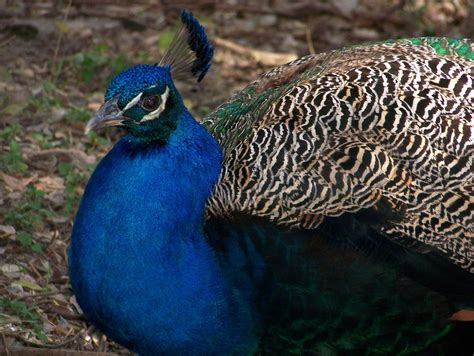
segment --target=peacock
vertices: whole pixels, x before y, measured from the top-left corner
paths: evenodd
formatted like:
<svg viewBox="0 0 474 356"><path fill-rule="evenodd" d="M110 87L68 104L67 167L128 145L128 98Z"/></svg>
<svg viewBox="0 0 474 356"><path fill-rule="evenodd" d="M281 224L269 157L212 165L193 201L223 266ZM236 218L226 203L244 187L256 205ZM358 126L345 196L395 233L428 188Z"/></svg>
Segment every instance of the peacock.
<svg viewBox="0 0 474 356"><path fill-rule="evenodd" d="M138 64L118 74L107 87L104 104L87 124L87 131L107 126L122 126L127 132L98 164L86 187L74 223L69 251L69 274L76 298L88 320L115 341L142 356L151 355L405 354L437 352L458 328L472 327L474 300L474 201L473 190L474 42L443 38L410 38L356 46L307 56L268 71L198 123L186 108L173 80L194 77L201 81L210 68L214 51L201 24L189 11L181 11L182 26L162 60L155 64ZM472 338L457 338L450 351L469 349Z"/></svg>

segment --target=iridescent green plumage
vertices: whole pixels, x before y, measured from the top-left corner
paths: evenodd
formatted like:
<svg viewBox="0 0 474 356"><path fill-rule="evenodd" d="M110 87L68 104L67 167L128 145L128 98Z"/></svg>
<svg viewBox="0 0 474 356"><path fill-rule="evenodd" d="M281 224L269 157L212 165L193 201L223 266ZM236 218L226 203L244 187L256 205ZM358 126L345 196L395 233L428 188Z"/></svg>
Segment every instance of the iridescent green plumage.
<svg viewBox="0 0 474 356"><path fill-rule="evenodd" d="M405 40L410 42L415 45L428 45L435 49L436 53L440 55L444 55L459 56L466 59L470 60L474 60L474 50L473 45L471 40L465 39L435 38L437 37L428 37L424 38L416 38Z"/></svg>

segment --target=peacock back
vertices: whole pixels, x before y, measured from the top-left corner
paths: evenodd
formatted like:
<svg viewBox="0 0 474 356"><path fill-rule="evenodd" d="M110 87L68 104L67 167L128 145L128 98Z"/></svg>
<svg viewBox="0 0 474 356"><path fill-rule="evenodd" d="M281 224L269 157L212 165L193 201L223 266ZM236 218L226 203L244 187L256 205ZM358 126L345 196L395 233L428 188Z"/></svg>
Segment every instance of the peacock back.
<svg viewBox="0 0 474 356"><path fill-rule="evenodd" d="M365 218L374 230L410 248L434 250L467 271L474 272L474 180L472 167L474 147L474 43L470 40L455 40L443 38L413 38L351 47L326 53L307 56L271 70L264 74L209 115L205 122L224 150L225 156L221 176L209 203L209 215L230 216L236 212L264 217L279 224L297 228L315 229L327 218L353 213Z"/></svg>

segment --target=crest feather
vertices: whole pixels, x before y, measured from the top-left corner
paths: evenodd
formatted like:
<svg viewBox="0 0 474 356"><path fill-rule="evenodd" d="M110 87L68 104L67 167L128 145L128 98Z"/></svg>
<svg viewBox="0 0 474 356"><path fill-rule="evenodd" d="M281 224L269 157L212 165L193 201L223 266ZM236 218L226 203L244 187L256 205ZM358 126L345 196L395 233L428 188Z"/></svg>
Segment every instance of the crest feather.
<svg viewBox="0 0 474 356"><path fill-rule="evenodd" d="M159 63L160 66L170 66L171 72L173 78L185 79L194 76L198 77L197 81L200 82L204 77L210 68L214 50L213 46L209 42L205 30L196 18L191 13L186 10L182 10L181 13L182 26L176 33L171 43L169 48Z"/></svg>

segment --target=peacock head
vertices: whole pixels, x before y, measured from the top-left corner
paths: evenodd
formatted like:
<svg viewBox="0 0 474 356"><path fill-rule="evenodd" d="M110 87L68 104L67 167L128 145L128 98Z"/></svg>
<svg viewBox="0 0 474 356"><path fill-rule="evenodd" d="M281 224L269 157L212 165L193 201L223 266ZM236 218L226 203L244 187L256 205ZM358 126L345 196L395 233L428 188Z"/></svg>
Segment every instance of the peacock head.
<svg viewBox="0 0 474 356"><path fill-rule="evenodd" d="M119 73L111 82L105 94L105 102L93 118L88 121L86 128L86 133L97 128L109 126L122 126L127 130L137 139L143 141L150 141L165 142L176 128L181 115L186 109L180 94L174 84L173 79L182 79L192 76L197 76L198 82L202 80L210 68L213 55L213 46L209 43L204 29L191 13L184 10L181 13L182 27L175 36L167 52L159 63L152 65L142 64L136 65Z"/></svg>

